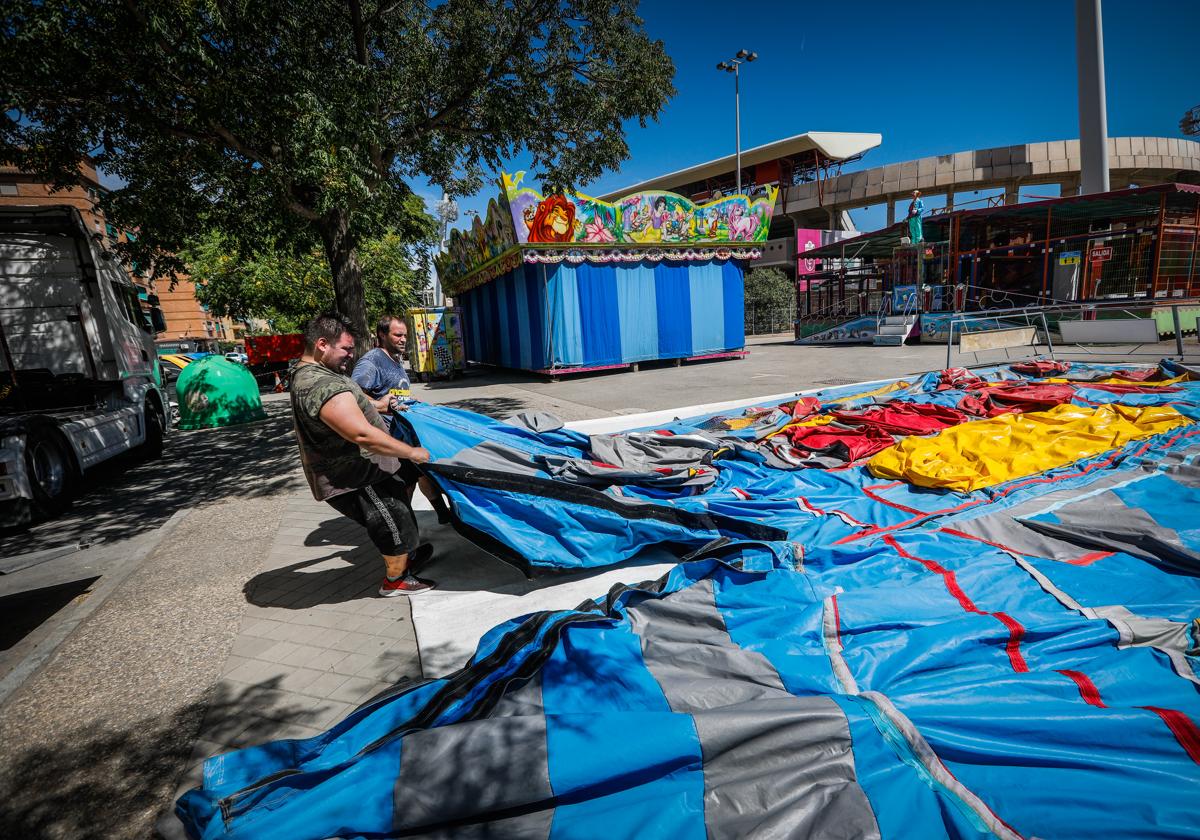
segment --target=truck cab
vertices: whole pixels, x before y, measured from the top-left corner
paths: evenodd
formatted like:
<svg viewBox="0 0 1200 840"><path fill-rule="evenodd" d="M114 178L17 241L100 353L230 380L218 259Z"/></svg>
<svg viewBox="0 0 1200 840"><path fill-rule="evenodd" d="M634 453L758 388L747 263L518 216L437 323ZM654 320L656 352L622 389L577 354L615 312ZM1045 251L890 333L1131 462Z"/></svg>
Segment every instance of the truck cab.
<svg viewBox="0 0 1200 840"><path fill-rule="evenodd" d="M0 207L0 525L11 526L60 513L83 484L87 469L134 449L149 459L160 456L169 414L153 338L166 325L154 299L149 312L143 310L136 288L113 256L103 251L75 208L67 206Z"/></svg>

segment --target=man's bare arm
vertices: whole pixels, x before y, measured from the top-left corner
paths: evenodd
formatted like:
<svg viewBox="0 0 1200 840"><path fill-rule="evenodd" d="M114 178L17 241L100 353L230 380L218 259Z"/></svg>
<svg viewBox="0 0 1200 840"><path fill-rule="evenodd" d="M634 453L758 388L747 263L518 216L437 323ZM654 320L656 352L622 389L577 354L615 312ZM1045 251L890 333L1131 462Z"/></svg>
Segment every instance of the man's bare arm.
<svg viewBox="0 0 1200 840"><path fill-rule="evenodd" d="M393 437L371 424L366 418L351 393L343 392L329 399L321 408L319 416L322 421L346 440L377 454L396 457L418 463L428 463L431 459L430 453L422 447L413 447Z"/></svg>

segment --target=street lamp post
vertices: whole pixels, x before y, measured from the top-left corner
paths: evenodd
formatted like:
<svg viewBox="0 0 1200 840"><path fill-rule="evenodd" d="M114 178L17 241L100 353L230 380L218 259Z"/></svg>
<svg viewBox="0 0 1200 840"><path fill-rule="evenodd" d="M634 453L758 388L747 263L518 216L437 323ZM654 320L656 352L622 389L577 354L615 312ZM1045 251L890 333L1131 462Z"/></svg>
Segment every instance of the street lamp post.
<svg viewBox="0 0 1200 840"><path fill-rule="evenodd" d="M742 194L741 174L742 176L740 133L740 83L739 65L744 62L751 62L757 59L757 53L743 49L738 51L733 60L720 62L716 69L735 74L735 137L736 159L736 194Z"/></svg>
<svg viewBox="0 0 1200 840"><path fill-rule="evenodd" d="M449 225L458 218L458 204L444 191L443 198L436 204L436 212L440 222L438 251L440 253L446 250ZM433 275L433 293L432 306L442 306L442 292L440 278L435 268Z"/></svg>

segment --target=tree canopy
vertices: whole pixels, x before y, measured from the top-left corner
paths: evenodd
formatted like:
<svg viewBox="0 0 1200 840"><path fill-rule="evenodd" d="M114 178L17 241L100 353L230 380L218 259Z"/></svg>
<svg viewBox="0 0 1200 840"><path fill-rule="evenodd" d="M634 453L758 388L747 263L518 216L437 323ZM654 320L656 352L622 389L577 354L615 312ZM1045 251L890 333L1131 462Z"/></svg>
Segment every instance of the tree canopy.
<svg viewBox="0 0 1200 840"><path fill-rule="evenodd" d="M795 305L795 283L782 270L772 267L754 268L746 274L744 286L745 292L745 303L747 307L759 307L765 309L786 309Z"/></svg>
<svg viewBox="0 0 1200 840"><path fill-rule="evenodd" d="M335 296L329 266L319 247L300 253L268 246L254 251L243 251L218 231L211 231L190 244L179 256L196 288L197 297L214 315L243 319L265 319L277 332L299 331L308 319L335 306ZM399 314L419 302L419 292L427 285L428 248L412 246L393 232L361 241L358 249L364 285L366 311L372 322L384 313Z"/></svg>
<svg viewBox="0 0 1200 840"><path fill-rule="evenodd" d="M20 166L70 182L83 152L124 185L105 197L105 211L115 224L141 231L124 255L165 275L181 268L177 254L198 231L215 230L237 249L277 248L301 254L322 246L331 273L338 309L365 327L366 317L357 244L386 230L409 240L429 224L409 182L422 175L457 196L478 190L484 175L524 149L532 156L532 171L550 188L586 183L628 156L623 124L655 118L672 93L673 65L659 42L646 37L633 0L350 0L139 2L133 0L9 0L0 12L7 57L0 65L0 155Z"/></svg>

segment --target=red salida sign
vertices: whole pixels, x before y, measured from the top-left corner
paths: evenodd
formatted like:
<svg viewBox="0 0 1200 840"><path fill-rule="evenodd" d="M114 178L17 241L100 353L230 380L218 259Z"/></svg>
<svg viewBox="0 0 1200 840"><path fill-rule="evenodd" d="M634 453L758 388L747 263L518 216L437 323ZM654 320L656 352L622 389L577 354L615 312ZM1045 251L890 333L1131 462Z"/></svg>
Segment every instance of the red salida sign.
<svg viewBox="0 0 1200 840"><path fill-rule="evenodd" d="M1094 262L1108 261L1112 258L1113 250L1111 246L1104 246L1102 247L1093 247L1090 252L1090 260Z"/></svg>

